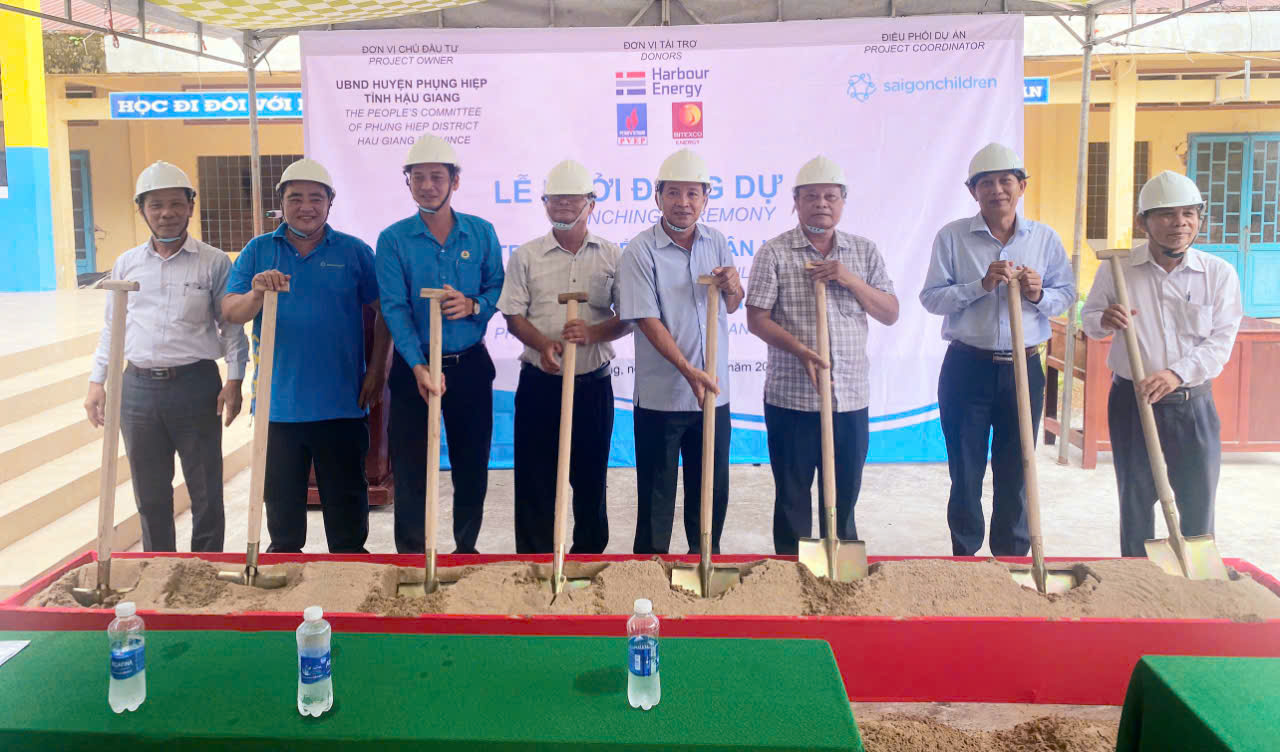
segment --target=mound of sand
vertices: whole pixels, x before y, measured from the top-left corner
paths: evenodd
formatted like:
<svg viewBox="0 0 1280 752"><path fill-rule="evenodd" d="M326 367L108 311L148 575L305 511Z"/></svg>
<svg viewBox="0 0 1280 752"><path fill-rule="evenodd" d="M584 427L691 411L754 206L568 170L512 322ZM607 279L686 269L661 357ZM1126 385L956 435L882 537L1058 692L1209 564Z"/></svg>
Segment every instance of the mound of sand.
<svg viewBox="0 0 1280 752"><path fill-rule="evenodd" d="M270 570L287 575L286 587L270 591L216 580L220 565L197 559L160 558L115 560L112 578L114 587L137 586L126 596L142 609L194 613L230 613L248 611L298 612L308 605L321 605L327 613L360 612L407 617L424 613L507 614L630 614L635 598L650 598L659 615L804 615L1093 617L1128 618L1222 618L1240 621L1280 619L1280 598L1245 574L1228 581L1191 581L1166 574L1147 560L1113 560L1073 565L1082 584L1066 594L1042 596L1013 582L1005 565L995 561L908 560L873 564L867 578L848 584L816 578L804 566L788 561L764 560L740 566L742 582L717 598L703 599L670 584L669 565L657 560L634 560L602 565L581 565L577 573L591 579L585 587L567 589L553 603L545 566L511 561L441 570L441 579L452 582L427 597L398 596L397 584L421 579L421 570L372 563L314 562L273 566ZM40 607L78 607L69 590L94 584L97 567L88 564L66 574L27 604Z"/></svg>

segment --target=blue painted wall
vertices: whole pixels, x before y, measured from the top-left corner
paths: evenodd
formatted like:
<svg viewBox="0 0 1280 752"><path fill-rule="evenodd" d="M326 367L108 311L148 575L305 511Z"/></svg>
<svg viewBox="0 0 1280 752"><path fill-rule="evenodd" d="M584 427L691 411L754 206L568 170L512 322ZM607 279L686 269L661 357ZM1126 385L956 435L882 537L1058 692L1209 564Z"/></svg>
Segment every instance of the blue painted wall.
<svg viewBox="0 0 1280 752"><path fill-rule="evenodd" d="M48 149L40 147L7 146L6 151L9 198L0 198L0 292L55 290L56 278L51 205L50 170Z"/></svg>

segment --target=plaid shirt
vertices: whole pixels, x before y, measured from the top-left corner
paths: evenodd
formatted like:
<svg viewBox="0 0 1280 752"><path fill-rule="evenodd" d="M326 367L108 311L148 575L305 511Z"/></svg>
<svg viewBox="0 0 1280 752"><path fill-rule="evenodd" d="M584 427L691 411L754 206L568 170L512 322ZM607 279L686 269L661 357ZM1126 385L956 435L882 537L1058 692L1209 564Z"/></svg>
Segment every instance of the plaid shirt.
<svg viewBox="0 0 1280 752"><path fill-rule="evenodd" d="M746 305L770 311L771 318L809 348L817 350L816 332L817 318L813 284L804 268L807 262L835 259L875 288L893 295L894 289L876 245L866 238L838 231L832 254L823 258L798 226L770 240L755 254ZM866 313L854 294L839 284L829 283L827 292L834 411L843 412L863 409L869 405L869 364L866 351L868 325ZM814 413L820 409L820 398L799 358L784 350L769 345L764 400L772 406Z"/></svg>

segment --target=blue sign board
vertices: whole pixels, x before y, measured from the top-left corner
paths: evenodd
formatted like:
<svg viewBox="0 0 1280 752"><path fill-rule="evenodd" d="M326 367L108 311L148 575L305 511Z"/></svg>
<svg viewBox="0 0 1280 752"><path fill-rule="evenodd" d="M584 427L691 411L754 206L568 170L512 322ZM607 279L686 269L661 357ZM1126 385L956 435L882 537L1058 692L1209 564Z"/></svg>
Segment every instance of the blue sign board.
<svg viewBox="0 0 1280 752"><path fill-rule="evenodd" d="M1024 104L1047 104L1049 100L1049 91L1050 85L1048 77L1024 77Z"/></svg>
<svg viewBox="0 0 1280 752"><path fill-rule="evenodd" d="M202 91L149 92L114 92L109 95L111 119L248 119L248 95L246 91ZM301 118L303 114L302 96L300 90L269 90L257 92L258 118Z"/></svg>

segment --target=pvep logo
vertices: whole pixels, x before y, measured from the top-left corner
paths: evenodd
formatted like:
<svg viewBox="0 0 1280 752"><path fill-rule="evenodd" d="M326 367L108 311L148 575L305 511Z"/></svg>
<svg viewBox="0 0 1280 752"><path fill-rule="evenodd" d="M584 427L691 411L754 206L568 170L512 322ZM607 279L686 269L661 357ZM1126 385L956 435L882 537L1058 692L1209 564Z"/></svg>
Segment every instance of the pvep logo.
<svg viewBox="0 0 1280 752"><path fill-rule="evenodd" d="M647 103L617 103L616 108L616 117L618 145L647 145Z"/></svg>
<svg viewBox="0 0 1280 752"><path fill-rule="evenodd" d="M876 86L869 74L863 73L850 75L848 83L847 92L849 97L861 102L867 101L876 90Z"/></svg>

